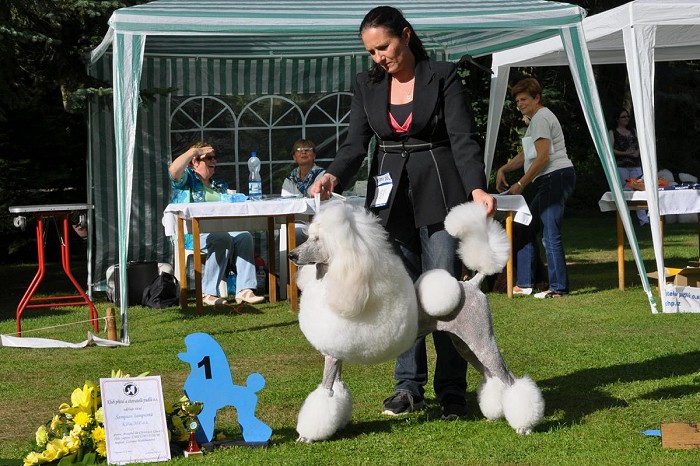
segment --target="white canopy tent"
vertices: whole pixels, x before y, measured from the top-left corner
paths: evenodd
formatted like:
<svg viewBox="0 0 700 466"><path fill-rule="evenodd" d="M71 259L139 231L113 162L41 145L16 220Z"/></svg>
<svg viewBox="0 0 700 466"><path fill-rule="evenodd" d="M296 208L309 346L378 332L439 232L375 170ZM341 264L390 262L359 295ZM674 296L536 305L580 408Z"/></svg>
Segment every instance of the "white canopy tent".
<svg viewBox="0 0 700 466"><path fill-rule="evenodd" d="M644 179L657 180L654 107L654 93L655 61L691 60L700 58L700 3L696 0L635 0L619 7L583 19L583 26L591 61L595 64L626 63L637 124ZM486 155L489 166L492 159L498 128L497 123L505 96L509 71L511 67L526 66L555 66L567 64L566 49L559 37L552 38L493 54L492 67L494 71L491 90L491 111L487 136ZM654 183L646 183L650 222L656 262L660 283L665 283L663 249L658 202L658 192ZM649 293L646 275L631 225L627 225L629 217L624 215L623 220L645 290ZM607 177L618 177L614 163L609 167L604 164ZM662 310L666 312L665 300L662 299ZM628 210L624 208L617 208L620 212ZM618 206L626 205L617 201ZM657 310L653 305L652 312Z"/></svg>
<svg viewBox="0 0 700 466"><path fill-rule="evenodd" d="M147 4L116 10L109 21L110 29L101 46L92 53L91 61L96 61L111 45L112 57L114 121L117 173L118 234L122 328L122 340L128 342L126 270L134 160L135 127L138 111L139 86L144 55L155 54L174 56L222 56L263 62L268 64L246 69L274 75L284 69L286 61L313 62L317 73L332 69L337 81L347 81L349 69L342 64L358 56L367 57L357 33L362 18L377 3L368 1L291 0L287 1L260 0L254 1L232 0L161 0ZM479 56L557 36L564 42L579 96L601 160L608 166L614 166L612 151L606 135L605 125L580 22L586 14L578 6L541 0L456 0L447 3L441 0L402 1L400 8L421 36L430 54L439 58L457 61L465 54ZM616 200L623 202L622 190L615 178L610 184Z"/></svg>

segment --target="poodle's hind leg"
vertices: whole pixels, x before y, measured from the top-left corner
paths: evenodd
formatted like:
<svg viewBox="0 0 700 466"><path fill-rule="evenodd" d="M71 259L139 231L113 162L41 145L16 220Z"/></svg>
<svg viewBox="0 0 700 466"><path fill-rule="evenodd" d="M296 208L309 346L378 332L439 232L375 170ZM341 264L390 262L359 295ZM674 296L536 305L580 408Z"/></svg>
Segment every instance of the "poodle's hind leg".
<svg viewBox="0 0 700 466"><path fill-rule="evenodd" d="M477 398L481 412L488 420L493 421L504 417L509 424L518 434L525 435L530 434L535 426L539 423L544 416L545 403L542 394L533 380L527 376L515 378L506 365L497 347L493 346L490 351L475 353L461 340L456 335L451 335L453 342L461 355L483 375L484 379L477 390Z"/></svg>
<svg viewBox="0 0 700 466"><path fill-rule="evenodd" d="M507 366L498 348L492 325L490 308L485 295L468 283L463 283L464 292L464 302L462 307L451 321L438 321L437 328L451 333L453 342L462 355L480 371L484 377L484 382L477 392L480 408L485 417L492 420L504 417L519 434L528 434L544 415L544 401L537 385L528 377L516 379Z"/></svg>
<svg viewBox="0 0 700 466"><path fill-rule="evenodd" d="M501 357L498 348L493 349L497 354L491 354L481 359L471 350L467 344L456 335L451 334L451 339L455 347L462 357L476 369L483 376L483 380L477 389L477 399L480 410L484 416L490 421L494 421L504 417L503 406L502 400L505 388L513 383L514 377L505 364Z"/></svg>
<svg viewBox="0 0 700 466"><path fill-rule="evenodd" d="M545 403L540 390L534 381L529 376L524 376L515 380L513 384L505 388L503 395L503 410L506 420L510 425L518 434L525 435L532 433L533 428L541 421L544 416Z"/></svg>
<svg viewBox="0 0 700 466"><path fill-rule="evenodd" d="M299 436L297 441L307 443L328 439L337 431L349 423L352 415L352 395L340 378L342 362L330 356L325 356L323 381L315 390L308 395L301 408L298 416L297 429Z"/></svg>

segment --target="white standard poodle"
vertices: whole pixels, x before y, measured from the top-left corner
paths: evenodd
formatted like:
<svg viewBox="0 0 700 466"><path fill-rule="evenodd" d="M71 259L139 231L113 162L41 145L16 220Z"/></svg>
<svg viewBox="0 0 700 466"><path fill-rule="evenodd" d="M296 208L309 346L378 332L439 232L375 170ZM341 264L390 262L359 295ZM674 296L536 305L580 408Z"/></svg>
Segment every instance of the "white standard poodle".
<svg viewBox="0 0 700 466"><path fill-rule="evenodd" d="M290 259L301 267L297 281L302 292L299 316L300 328L310 343L326 357L322 382L307 398L300 409L297 426L299 441L310 442L327 439L351 420L352 395L341 378L341 363L371 364L392 359L407 350L417 338L437 330L448 332L459 353L483 374L484 380L477 391L480 409L487 419L494 420L504 417L519 434L529 434L544 416L544 400L536 384L527 376L516 379L507 367L496 344L488 300L479 288L484 276L501 271L509 257L509 241L501 225L487 217L484 206L474 203L465 203L452 209L445 221L446 230L460 241L458 252L467 267L478 272L470 281L460 282L443 269L425 272L414 284L387 239L387 234L374 215L342 202L326 203L309 226L307 241L289 253Z"/></svg>

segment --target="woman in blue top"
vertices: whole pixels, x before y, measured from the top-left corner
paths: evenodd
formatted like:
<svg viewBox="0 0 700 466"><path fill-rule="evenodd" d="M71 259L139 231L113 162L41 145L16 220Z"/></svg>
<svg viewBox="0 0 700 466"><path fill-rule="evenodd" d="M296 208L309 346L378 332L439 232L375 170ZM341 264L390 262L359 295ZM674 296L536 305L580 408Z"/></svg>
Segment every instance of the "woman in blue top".
<svg viewBox="0 0 700 466"><path fill-rule="evenodd" d="M203 303L210 305L226 304L224 297L219 297L218 285L223 278L230 259L235 256L237 278L235 299L237 303L245 302L253 304L263 303L264 297L256 296L253 290L258 286L254 261L254 248L252 236L248 231L243 232L217 232L201 234L200 239L202 250L207 256L202 277ZM193 145L185 152L176 158L169 167L169 175L173 191L171 202L175 203L219 201L222 194L227 192L227 183L213 178L217 162L214 148L206 142L200 142ZM192 235L187 235L185 244L186 248L192 249Z"/></svg>
<svg viewBox="0 0 700 466"><path fill-rule="evenodd" d="M540 293L534 294L536 298L561 297L569 292L569 283L561 227L565 203L575 188L576 176L572 161L568 158L562 128L556 116L547 108L542 105L541 86L533 77L519 81L511 90L518 108L530 123L522 140L522 151L497 171L496 187L499 192L507 192L520 195L530 182L537 190L534 199L528 204L533 217L532 222L526 230L528 236L517 252L517 281L512 293L520 295L531 295L535 280L535 268L538 251L536 243L536 235L541 232L547 260L549 289ZM516 183L509 185L504 174L524 167L524 174Z"/></svg>

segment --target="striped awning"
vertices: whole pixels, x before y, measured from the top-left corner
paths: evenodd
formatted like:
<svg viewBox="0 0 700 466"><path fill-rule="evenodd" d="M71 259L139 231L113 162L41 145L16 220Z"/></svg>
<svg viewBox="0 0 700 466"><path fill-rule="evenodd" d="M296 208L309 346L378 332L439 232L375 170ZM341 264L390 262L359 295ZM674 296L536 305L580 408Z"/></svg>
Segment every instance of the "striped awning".
<svg viewBox="0 0 700 466"><path fill-rule="evenodd" d="M366 54L359 37L359 25L367 12L377 5L377 1L323 0L254 1L238 0L160 0L146 4L115 10L109 22L110 28L121 33L148 35L144 54L163 56L272 57L340 57ZM578 24L585 13L579 6L542 0L405 0L398 5L420 35L427 49L454 61L466 54L479 56L535 41L558 34L558 28Z"/></svg>

